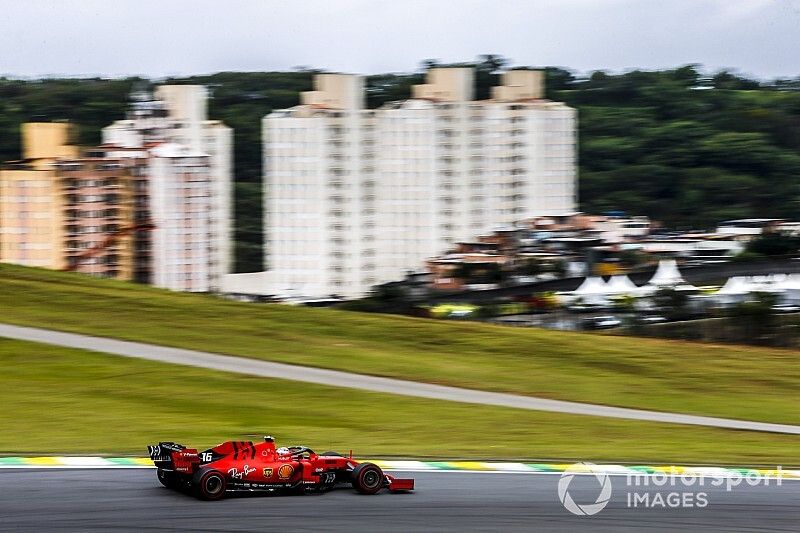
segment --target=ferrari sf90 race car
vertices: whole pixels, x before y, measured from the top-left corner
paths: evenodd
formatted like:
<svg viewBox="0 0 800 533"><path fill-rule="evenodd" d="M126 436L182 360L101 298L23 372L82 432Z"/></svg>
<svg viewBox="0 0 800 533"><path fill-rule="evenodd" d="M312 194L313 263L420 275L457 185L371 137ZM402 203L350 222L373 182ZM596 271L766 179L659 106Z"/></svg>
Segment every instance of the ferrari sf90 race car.
<svg viewBox="0 0 800 533"><path fill-rule="evenodd" d="M374 494L385 488L392 492L406 492L414 489L414 480L396 478L383 472L377 465L367 462L360 463L352 459L333 452L318 454L304 446L296 446L276 448L272 437L264 437L264 441L257 443L250 441L228 441L201 452L172 442L164 442L148 447L148 452L156 467L158 480L168 488L189 490L197 497L204 500L217 500L232 492L281 492L293 494L302 494L308 491L323 492L348 483L361 494Z"/></svg>

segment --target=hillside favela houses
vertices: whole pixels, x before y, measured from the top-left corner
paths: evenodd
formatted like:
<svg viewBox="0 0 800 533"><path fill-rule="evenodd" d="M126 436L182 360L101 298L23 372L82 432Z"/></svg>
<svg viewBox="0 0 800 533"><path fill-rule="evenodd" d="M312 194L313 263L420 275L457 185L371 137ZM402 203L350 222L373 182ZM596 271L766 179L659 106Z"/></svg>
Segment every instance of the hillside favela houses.
<svg viewBox="0 0 800 533"><path fill-rule="evenodd" d="M430 258L425 263L426 277L431 289L446 291L491 289L499 286L532 283L560 277L610 276L653 265L662 259L678 260L683 267L707 267L728 262L744 252L748 241L765 234L800 235L799 223L780 219L746 219L723 221L712 231L664 231L647 217L615 213L602 215L576 214L536 217L521 221L514 225L476 236L471 240L457 242L444 253Z"/></svg>
<svg viewBox="0 0 800 533"><path fill-rule="evenodd" d="M302 93L300 106L273 112L264 118L265 248L266 273L228 275L225 290L235 293L258 293L290 298L339 297L356 298L366 295L373 286L402 278L408 270L418 270L428 258L447 251L454 243L533 216L570 214L576 209L576 110L543 98L543 73L535 70L511 70L502 74L502 85L493 88L490 100L475 100L472 68L435 68L428 71L426 84L414 86L409 99L366 110L362 76L324 73L315 77L315 90Z"/></svg>
<svg viewBox="0 0 800 533"><path fill-rule="evenodd" d="M220 290L222 276L231 270L232 133L228 127L206 118L206 88L198 86L159 86L153 96L145 91L136 92L128 118L104 128L101 146L81 149L74 144L74 129L67 123L31 123L22 125L23 160L6 163L0 174L0 262L82 272L96 276L138 281L174 290L201 292Z"/></svg>

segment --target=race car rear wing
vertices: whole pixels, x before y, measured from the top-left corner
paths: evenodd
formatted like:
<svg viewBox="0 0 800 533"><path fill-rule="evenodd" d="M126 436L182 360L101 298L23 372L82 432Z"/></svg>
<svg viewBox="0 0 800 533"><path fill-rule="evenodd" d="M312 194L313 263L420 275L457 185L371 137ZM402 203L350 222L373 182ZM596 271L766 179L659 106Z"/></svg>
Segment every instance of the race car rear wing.
<svg viewBox="0 0 800 533"><path fill-rule="evenodd" d="M147 447L150 458L154 461L167 461L172 459L172 452L181 452L187 448L183 445L172 442L160 442L156 445L148 445Z"/></svg>
<svg viewBox="0 0 800 533"><path fill-rule="evenodd" d="M190 449L180 444L172 442L161 442L156 445L148 445L148 453L155 466L160 469L187 473L193 472L195 466L200 464L200 458L196 449Z"/></svg>

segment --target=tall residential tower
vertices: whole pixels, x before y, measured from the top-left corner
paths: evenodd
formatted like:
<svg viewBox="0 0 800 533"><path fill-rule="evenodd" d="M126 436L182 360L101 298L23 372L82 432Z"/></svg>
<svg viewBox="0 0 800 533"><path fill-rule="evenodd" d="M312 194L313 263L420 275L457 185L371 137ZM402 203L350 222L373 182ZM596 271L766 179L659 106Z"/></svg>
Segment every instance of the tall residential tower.
<svg viewBox="0 0 800 533"><path fill-rule="evenodd" d="M576 111L564 104L543 99L543 73L532 70L512 70L502 74L502 85L493 88L491 100L475 101L472 68L437 68L429 70L427 83L413 87L411 98L373 110L365 109L363 79L355 75L325 74L315 77L315 90L303 93L300 106L271 113L263 121L264 145L266 278L270 293L285 296L364 296L373 285L400 279L406 271L419 269L426 258L442 253L454 242L535 216L567 214L575 210L576 188Z"/></svg>
<svg viewBox="0 0 800 533"><path fill-rule="evenodd" d="M188 85L158 86L153 95L143 91L134 94L133 107L127 119L115 122L103 130L103 145L113 157L139 159L143 166L140 171L148 178L140 183L139 202L148 209L146 216L154 224L146 246L151 262L149 282L159 287L196 292L216 291L220 289L222 277L232 270L232 200L232 130L219 121L207 119L207 89L202 86Z"/></svg>

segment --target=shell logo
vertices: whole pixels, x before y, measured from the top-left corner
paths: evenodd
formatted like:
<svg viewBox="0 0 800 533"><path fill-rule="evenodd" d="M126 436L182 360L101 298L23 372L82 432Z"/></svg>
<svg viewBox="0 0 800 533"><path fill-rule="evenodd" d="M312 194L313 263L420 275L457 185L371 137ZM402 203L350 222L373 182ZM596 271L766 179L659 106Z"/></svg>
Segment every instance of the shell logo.
<svg viewBox="0 0 800 533"><path fill-rule="evenodd" d="M288 479L292 475L294 471L294 467L289 464L283 464L278 470L278 477L281 479Z"/></svg>

